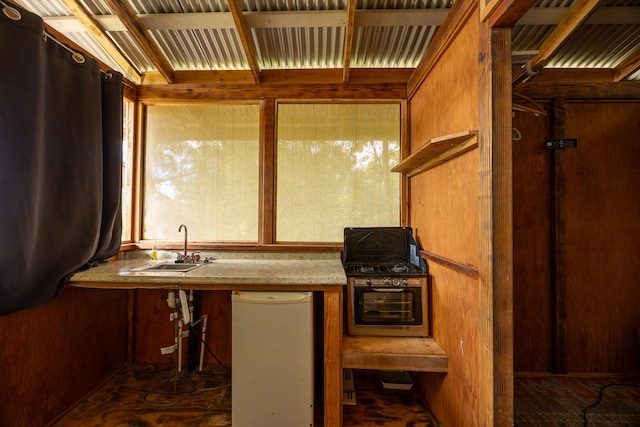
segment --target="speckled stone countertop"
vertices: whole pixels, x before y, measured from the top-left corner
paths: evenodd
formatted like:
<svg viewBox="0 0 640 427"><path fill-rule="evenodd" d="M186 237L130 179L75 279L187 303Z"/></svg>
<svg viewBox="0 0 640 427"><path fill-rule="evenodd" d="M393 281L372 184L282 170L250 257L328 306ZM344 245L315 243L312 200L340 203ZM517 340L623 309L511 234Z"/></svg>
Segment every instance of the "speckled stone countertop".
<svg viewBox="0 0 640 427"><path fill-rule="evenodd" d="M69 284L73 286L103 288L173 288L183 286L194 289L232 289L241 285L286 287L298 285L296 287L346 285L346 277L338 252L318 253L292 252L223 252L201 253L202 259L213 256L214 260L188 272L149 272L141 273L133 270L153 263L174 262L175 256L167 252L160 252L158 261L151 261L149 252L140 251L130 254L126 254L126 258L115 261L111 261L75 274L71 278Z"/></svg>

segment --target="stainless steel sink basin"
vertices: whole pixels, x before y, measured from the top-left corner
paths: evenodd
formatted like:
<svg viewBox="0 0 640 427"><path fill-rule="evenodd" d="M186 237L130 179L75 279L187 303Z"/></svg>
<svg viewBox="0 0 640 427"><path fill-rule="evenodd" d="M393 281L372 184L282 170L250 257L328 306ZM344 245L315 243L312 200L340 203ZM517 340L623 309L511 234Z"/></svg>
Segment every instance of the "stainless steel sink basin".
<svg viewBox="0 0 640 427"><path fill-rule="evenodd" d="M166 263L154 264L129 270L137 273L154 272L173 272L182 273L190 271L201 266L203 264L195 263L176 263L168 262Z"/></svg>

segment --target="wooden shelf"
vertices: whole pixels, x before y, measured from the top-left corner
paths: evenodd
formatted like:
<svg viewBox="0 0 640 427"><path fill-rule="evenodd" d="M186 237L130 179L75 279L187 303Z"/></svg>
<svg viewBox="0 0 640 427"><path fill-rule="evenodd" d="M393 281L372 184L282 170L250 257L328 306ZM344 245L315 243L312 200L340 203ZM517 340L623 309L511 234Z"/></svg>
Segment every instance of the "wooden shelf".
<svg viewBox="0 0 640 427"><path fill-rule="evenodd" d="M344 335L342 342L342 360L343 368L385 370L397 370L446 373L448 369L448 357L439 345L431 338L407 337L386 337L348 336Z"/></svg>
<svg viewBox="0 0 640 427"><path fill-rule="evenodd" d="M392 169L392 172L397 172L404 173L410 176L426 171L478 146L477 136L478 130L469 130L458 133L435 138L428 141L412 154Z"/></svg>

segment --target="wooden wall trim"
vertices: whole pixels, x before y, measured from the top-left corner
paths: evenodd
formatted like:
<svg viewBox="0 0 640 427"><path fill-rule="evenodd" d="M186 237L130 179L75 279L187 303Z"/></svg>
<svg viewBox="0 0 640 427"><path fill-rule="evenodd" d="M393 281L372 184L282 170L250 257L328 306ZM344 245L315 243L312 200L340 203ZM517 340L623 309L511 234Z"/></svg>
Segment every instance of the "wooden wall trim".
<svg viewBox="0 0 640 427"><path fill-rule="evenodd" d="M511 33L511 29L491 29L487 22L479 25L480 32L479 73L479 119L480 125L479 140L480 159L479 166L479 222L480 232L478 334L479 343L479 398L478 405L480 426L504 426L513 425L513 225L511 113Z"/></svg>
<svg viewBox="0 0 640 427"><path fill-rule="evenodd" d="M473 266L459 263L442 256L434 254L430 252L422 250L421 252L424 258L437 264L471 278L475 279L479 278L479 273L478 269Z"/></svg>
<svg viewBox="0 0 640 427"><path fill-rule="evenodd" d="M395 100L407 98L407 85L402 83L380 84L364 84L351 83L347 84L230 84L208 85L192 85L186 84L137 86L137 99L144 102L155 101L209 101L230 100L239 101L271 98L284 99L337 100L342 99Z"/></svg>

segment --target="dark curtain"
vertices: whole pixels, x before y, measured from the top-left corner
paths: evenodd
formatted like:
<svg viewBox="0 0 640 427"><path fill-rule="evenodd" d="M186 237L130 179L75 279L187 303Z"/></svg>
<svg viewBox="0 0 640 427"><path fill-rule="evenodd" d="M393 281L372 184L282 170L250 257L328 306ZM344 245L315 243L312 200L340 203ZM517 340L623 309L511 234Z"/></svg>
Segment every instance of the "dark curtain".
<svg viewBox="0 0 640 427"><path fill-rule="evenodd" d="M117 72L102 73L96 60L72 54L69 49L46 35L42 18L1 0L0 27L0 314L6 314L38 305L54 297L65 285L73 273L118 253L121 229L120 194L122 148L122 76Z"/></svg>

